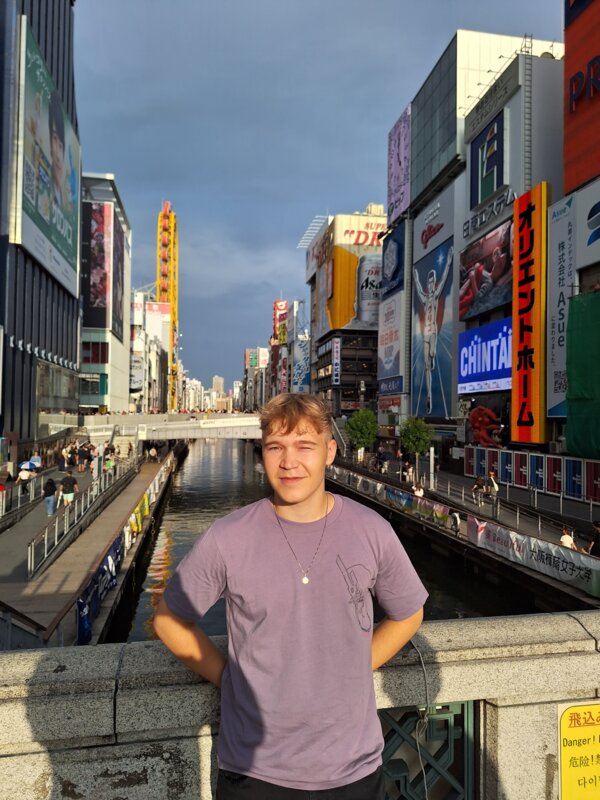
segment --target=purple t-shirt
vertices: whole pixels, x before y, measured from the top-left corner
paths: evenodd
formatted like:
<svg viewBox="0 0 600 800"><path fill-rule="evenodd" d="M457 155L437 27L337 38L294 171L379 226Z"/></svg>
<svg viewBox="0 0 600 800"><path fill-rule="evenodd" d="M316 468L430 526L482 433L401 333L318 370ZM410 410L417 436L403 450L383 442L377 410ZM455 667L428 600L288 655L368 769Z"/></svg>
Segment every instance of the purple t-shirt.
<svg viewBox="0 0 600 800"><path fill-rule="evenodd" d="M371 664L371 644L373 625L372 589L389 618L403 620L419 610L428 596L393 529L380 515L353 501L335 494L335 504L328 516L325 533L309 574L310 582L304 585L298 560L306 570L323 534L323 520L307 524L280 520L297 561L280 530L272 504L265 498L217 520L198 540L179 566L164 594L171 612L185 619L199 619L221 596L225 596L228 633L228 660L221 686L221 722L218 743L219 766L278 785L307 790L327 789L356 781L373 772L381 762L383 739L375 702Z"/></svg>

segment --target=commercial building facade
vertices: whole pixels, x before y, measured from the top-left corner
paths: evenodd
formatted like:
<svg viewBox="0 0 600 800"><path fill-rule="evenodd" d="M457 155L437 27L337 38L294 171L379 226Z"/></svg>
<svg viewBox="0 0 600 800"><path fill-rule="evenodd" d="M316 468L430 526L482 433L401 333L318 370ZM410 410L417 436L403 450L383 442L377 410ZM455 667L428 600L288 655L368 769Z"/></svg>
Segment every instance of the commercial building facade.
<svg viewBox="0 0 600 800"><path fill-rule="evenodd" d="M43 439L76 422L78 403L79 329L79 249L80 153L74 91L73 50L73 4L67 0L56 0L50 4L41 0L8 0L0 5L0 158L2 179L0 189L0 372L1 379L0 432L3 438L22 447Z"/></svg>

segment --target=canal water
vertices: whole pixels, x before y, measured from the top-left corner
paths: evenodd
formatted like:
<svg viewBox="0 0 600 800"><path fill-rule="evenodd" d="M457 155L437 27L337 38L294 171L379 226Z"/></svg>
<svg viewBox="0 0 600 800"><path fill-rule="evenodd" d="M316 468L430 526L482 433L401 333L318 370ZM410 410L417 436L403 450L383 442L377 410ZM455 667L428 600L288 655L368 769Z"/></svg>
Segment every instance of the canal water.
<svg viewBox="0 0 600 800"><path fill-rule="evenodd" d="M198 440L190 445L189 454L174 477L171 492L153 547L147 554L148 566L145 579L130 599L134 612L130 631L123 630L113 635L112 640L138 641L153 638L152 621L154 610L171 574L201 532L207 529L214 519L269 494L269 488L258 456L249 442L234 440ZM461 563L455 559L451 562L442 557L432 557L430 549L412 540L404 540L399 527L399 535L430 595L426 606L425 619L432 619L519 614L533 612L535 608L526 606L529 601L513 589L503 592L456 565ZM225 633L224 601L220 601L204 619L202 624L207 633L212 635Z"/></svg>

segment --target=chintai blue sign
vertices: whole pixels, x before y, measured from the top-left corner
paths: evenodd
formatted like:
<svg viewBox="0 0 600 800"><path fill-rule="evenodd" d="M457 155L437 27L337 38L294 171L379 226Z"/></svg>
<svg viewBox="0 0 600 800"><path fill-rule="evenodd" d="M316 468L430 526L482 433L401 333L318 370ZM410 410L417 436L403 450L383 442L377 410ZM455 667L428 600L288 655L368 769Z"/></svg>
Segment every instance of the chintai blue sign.
<svg viewBox="0 0 600 800"><path fill-rule="evenodd" d="M459 334L458 394L462 394L474 392L510 389L512 384L512 318L508 317Z"/></svg>
<svg viewBox="0 0 600 800"><path fill-rule="evenodd" d="M380 395L398 394L403 392L403 377L398 377L379 381L378 386L378 391Z"/></svg>

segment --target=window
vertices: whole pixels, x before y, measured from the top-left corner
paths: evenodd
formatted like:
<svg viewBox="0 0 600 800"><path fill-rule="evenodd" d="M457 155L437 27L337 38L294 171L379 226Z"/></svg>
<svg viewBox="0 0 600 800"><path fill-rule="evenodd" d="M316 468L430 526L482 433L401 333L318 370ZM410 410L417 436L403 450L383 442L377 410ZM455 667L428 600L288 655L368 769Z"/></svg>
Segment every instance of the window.
<svg viewBox="0 0 600 800"><path fill-rule="evenodd" d="M105 364L109 363L109 343L105 342L84 342L82 344L82 363L93 364Z"/></svg>

